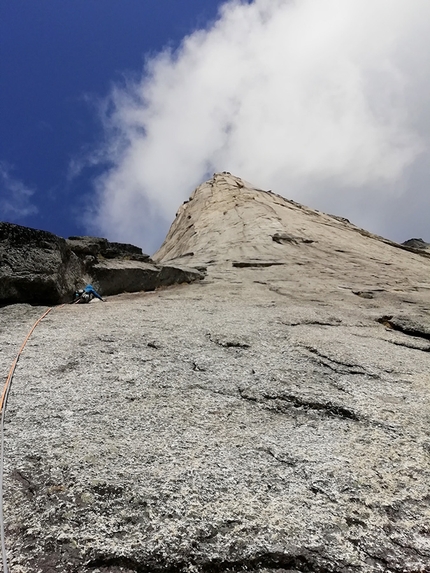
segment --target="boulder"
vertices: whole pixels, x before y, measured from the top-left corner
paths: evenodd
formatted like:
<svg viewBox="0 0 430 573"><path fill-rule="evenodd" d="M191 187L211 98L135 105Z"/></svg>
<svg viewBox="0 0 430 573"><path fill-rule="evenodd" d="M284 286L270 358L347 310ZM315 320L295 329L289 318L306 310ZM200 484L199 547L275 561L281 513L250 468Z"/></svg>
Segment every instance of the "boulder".
<svg viewBox="0 0 430 573"><path fill-rule="evenodd" d="M65 240L51 233L5 222L0 222L0 305L24 302L34 304L55 305L71 299L77 283L81 280L83 269L81 261L72 251Z"/></svg>

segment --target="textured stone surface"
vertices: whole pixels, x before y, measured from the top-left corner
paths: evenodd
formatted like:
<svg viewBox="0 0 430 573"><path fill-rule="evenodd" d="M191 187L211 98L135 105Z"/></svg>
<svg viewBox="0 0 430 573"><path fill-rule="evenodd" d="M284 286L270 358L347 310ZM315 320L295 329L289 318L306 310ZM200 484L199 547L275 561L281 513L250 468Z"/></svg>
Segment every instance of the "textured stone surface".
<svg viewBox="0 0 430 573"><path fill-rule="evenodd" d="M224 174L203 185L181 209L155 261L208 267L205 280L146 293L114 296L106 304L74 305L53 311L38 327L17 367L7 412L5 505L7 544L11 571L19 573L62 571L66 573L197 572L246 571L250 572L413 573L430 571L430 434L429 371L430 353L429 258L406 250L342 221L255 189L240 179ZM4 373L36 313L32 307L18 305L0 309L0 351Z"/></svg>
<svg viewBox="0 0 430 573"><path fill-rule="evenodd" d="M206 273L206 266L199 266L195 268L184 266L186 265L172 264L167 264L165 265L159 265L160 272L158 277L157 286L170 286L175 284L190 283L204 278Z"/></svg>
<svg viewBox="0 0 430 573"><path fill-rule="evenodd" d="M121 260L105 260L91 266L91 270L89 272L91 276L91 281L101 293L105 296L113 295L124 292L150 291L162 286L168 286L173 284L186 283L202 279L204 275L196 269L192 269L170 265L156 265L137 261Z"/></svg>
<svg viewBox="0 0 430 573"><path fill-rule="evenodd" d="M403 246L410 247L410 248L424 250L429 251L430 249L430 244L424 241L420 238L412 238L402 243Z"/></svg>
<svg viewBox="0 0 430 573"><path fill-rule="evenodd" d="M110 242L106 239L95 237L72 237L66 240L50 233L7 223L0 223L0 305L23 303L53 305L73 300L74 291L92 282L103 296L113 295L121 293L153 290L158 287L201 279L203 275L198 270L176 265L157 265L138 247L128 244Z"/></svg>
<svg viewBox="0 0 430 573"><path fill-rule="evenodd" d="M70 300L83 271L81 261L71 250L65 240L51 233L8 223L0 222L0 305L22 302L51 305Z"/></svg>
<svg viewBox="0 0 430 573"><path fill-rule="evenodd" d="M73 251L79 256L83 257L88 256L100 257L110 259L124 259L141 261L146 262L150 260L149 255L143 253L141 248L130 244L111 242L104 238L84 236L73 236L67 239L67 243Z"/></svg>
<svg viewBox="0 0 430 573"><path fill-rule="evenodd" d="M114 295L123 292L150 291L156 289L159 273L159 269L153 264L132 261L114 260L106 260L93 265L90 272L91 276L91 283L105 296Z"/></svg>

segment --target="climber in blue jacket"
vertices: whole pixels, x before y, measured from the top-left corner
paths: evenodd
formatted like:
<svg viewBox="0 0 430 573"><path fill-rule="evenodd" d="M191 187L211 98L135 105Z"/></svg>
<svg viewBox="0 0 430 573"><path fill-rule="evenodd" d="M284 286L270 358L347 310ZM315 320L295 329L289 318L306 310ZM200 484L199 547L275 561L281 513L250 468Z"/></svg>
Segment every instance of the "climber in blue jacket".
<svg viewBox="0 0 430 573"><path fill-rule="evenodd" d="M104 302L105 302L103 298L99 295L92 285L87 284L84 289L81 289L75 292L75 298L74 302L79 304L84 303L89 303L94 297Z"/></svg>

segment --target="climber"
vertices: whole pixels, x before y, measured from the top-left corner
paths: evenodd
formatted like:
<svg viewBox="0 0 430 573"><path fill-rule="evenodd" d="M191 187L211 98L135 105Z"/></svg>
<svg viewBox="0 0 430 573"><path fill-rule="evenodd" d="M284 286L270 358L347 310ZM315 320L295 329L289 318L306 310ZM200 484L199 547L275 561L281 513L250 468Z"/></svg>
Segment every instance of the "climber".
<svg viewBox="0 0 430 573"><path fill-rule="evenodd" d="M73 302L80 304L84 303L88 303L95 297L104 302L105 301L97 292L91 284L87 284L84 289L81 289L75 292L75 298Z"/></svg>

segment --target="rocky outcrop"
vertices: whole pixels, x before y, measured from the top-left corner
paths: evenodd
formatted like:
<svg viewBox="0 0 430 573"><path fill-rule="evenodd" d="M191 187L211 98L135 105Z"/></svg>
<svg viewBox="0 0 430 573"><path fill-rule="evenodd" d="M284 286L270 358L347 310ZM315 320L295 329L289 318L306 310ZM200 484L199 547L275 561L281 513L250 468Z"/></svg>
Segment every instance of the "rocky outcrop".
<svg viewBox="0 0 430 573"><path fill-rule="evenodd" d="M65 240L51 233L8 223L0 222L0 305L22 302L51 305L56 304L69 300L82 276L83 268L80 260L70 249Z"/></svg>
<svg viewBox="0 0 430 573"><path fill-rule="evenodd" d="M114 295L124 292L132 292L153 290L157 287L203 279L204 274L196 269L167 265L156 265L140 248L133 245L113 242L97 237L70 237L67 241L51 233L7 223L0 223L0 305L19 303L26 303L44 305L54 305L72 300L75 290L91 282L103 296Z"/></svg>
<svg viewBox="0 0 430 573"><path fill-rule="evenodd" d="M171 265L158 265L142 262L126 260L105 260L91 266L90 272L92 277L91 281L104 296L113 295L124 292L151 291L162 286L169 286L174 284L189 283L195 280L200 280L204 278L204 273L196 269Z"/></svg>
<svg viewBox="0 0 430 573"><path fill-rule="evenodd" d="M6 541L11 571L82 573L174 572L179 573L239 572L258 573L422 573L430 571L430 518L428 484L430 479L429 392L430 342L429 285L430 259L352 226L349 222L325 215L261 190L230 174L219 174L199 188L180 210L163 245L153 258L159 264L207 265L207 277L186 286L110 298L109 304L65 306L39 325L16 371L7 411L5 497ZM0 347L4 364L8 364L38 312L24 304L1 309Z"/></svg>
<svg viewBox="0 0 430 573"><path fill-rule="evenodd" d="M86 261L86 257L94 257L96 259L121 259L145 262L150 261L150 256L143 253L142 249L136 246L129 244L115 242L111 242L104 238L85 236L72 236L66 241L73 252L82 259ZM90 265L93 259L91 258L87 261Z"/></svg>
<svg viewBox="0 0 430 573"><path fill-rule="evenodd" d="M402 245L411 248L421 250L425 250L429 251L430 249L430 243L425 242L422 238L412 238L402 243Z"/></svg>

